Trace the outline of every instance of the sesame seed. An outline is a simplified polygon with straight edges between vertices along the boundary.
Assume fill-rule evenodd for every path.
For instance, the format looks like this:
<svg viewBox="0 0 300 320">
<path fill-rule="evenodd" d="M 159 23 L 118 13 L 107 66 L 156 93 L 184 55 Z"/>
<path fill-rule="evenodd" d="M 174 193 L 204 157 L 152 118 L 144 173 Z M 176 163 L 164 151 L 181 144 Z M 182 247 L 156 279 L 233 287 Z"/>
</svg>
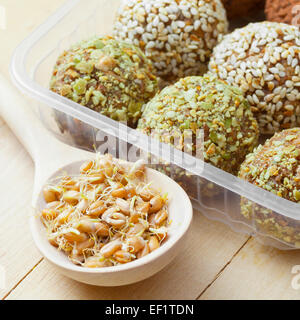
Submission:
<svg viewBox="0 0 300 320">
<path fill-rule="evenodd" d="M 293 94 L 287 94 L 287 98 L 288 100 L 293 102 L 294 101 L 296 100 L 296 96 Z"/>
<path fill-rule="evenodd" d="M 144 29 L 141 27 L 137 27 L 136 29 L 137 33 L 142 34 L 144 33 Z"/>
<path fill-rule="evenodd" d="M 292 61 L 292 62 L 291 66 L 294 67 L 297 65 L 298 65 L 298 59 L 294 58 Z"/>
<path fill-rule="evenodd" d="M 276 74 L 280 73 L 279 72 L 279 70 L 277 68 L 273 67 L 269 69 L 271 73 Z"/>
<path fill-rule="evenodd" d="M 255 94 L 256 92 L 256 95 L 261 97 L 265 95 L 263 91 L 261 90 L 256 90 Z"/>
<path fill-rule="evenodd" d="M 180 28 L 184 28 L 185 26 L 185 22 L 183 21 L 177 21 L 177 26 Z"/>
<path fill-rule="evenodd" d="M 294 110 L 294 106 L 292 105 L 285 105 L 284 108 L 289 111 L 293 111 Z"/>
</svg>

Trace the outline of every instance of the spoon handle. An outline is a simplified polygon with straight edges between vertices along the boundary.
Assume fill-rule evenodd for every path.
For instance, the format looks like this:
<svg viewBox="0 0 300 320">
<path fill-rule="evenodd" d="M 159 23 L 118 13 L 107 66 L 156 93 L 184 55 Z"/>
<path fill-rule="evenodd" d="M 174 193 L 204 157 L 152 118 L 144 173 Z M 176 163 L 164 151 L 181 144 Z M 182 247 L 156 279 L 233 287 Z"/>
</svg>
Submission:
<svg viewBox="0 0 300 320">
<path fill-rule="evenodd" d="M 39 147 L 42 143 L 44 146 L 48 139 L 52 139 L 52 138 L 40 122 L 32 109 L 25 101 L 25 100 L 11 84 L 0 73 L 0 112 L 5 121 L 25 147 L 33 159 L 35 160 L 37 155 L 40 151 Z"/>
<path fill-rule="evenodd" d="M 24 99 L 10 83 L 0 73 L 0 113 L 9 126 L 20 140 L 31 156 L 35 163 L 35 177 L 33 195 L 33 202 L 34 204 L 42 187 L 50 176 L 61 168 L 74 162 L 89 159 L 93 157 L 93 153 L 74 148 L 59 141 L 45 129 L 32 109 L 24 100 Z"/>
</svg>

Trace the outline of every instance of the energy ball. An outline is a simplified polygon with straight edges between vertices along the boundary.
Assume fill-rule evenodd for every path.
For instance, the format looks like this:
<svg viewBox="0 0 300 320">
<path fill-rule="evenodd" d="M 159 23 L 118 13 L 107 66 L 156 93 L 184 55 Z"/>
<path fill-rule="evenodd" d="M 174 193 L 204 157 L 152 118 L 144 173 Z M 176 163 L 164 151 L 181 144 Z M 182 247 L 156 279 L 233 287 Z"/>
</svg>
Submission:
<svg viewBox="0 0 300 320">
<path fill-rule="evenodd" d="M 222 0 L 222 2 L 225 8 L 229 19 L 233 18 L 237 18 L 249 15 L 249 12 L 260 9 L 263 9 L 264 7 L 265 0 Z"/>
<path fill-rule="evenodd" d="M 252 110 L 257 118 L 262 133 L 271 134 L 282 129 L 286 129 L 294 127 L 300 124 L 300 95 L 299 91 L 300 83 L 300 68 L 299 64 L 300 54 L 300 33 L 298 28 L 283 23 L 267 22 L 252 23 L 243 28 L 237 29 L 230 34 L 225 36 L 222 42 L 215 47 L 209 66 L 210 71 L 214 72 L 219 78 L 224 80 L 231 85 L 238 86 L 243 92 L 252 106 Z"/>
<path fill-rule="evenodd" d="M 78 103 L 111 118 L 115 120 L 127 122 L 129 126 L 135 126 L 140 116 L 142 105 L 152 98 L 156 93 L 158 89 L 157 79 L 153 72 L 152 64 L 145 56 L 143 52 L 138 48 L 129 43 L 109 37 L 100 38 L 95 37 L 91 39 L 83 41 L 73 46 L 59 57 L 54 67 L 52 78 L 50 84 L 50 89 L 55 92 Z"/>
<path fill-rule="evenodd" d="M 246 155 L 254 149 L 258 140 L 258 125 L 250 109 L 250 105 L 239 89 L 232 87 L 210 75 L 205 75 L 204 77 L 194 76 L 181 79 L 173 85 L 166 87 L 147 104 L 143 108 L 142 116 L 138 123 L 138 130 L 163 142 L 169 144 L 182 151 L 191 151 L 192 155 L 197 156 L 197 142 L 201 133 L 199 129 L 203 129 L 204 139 L 204 161 L 233 174 L 237 174 L 241 163 L 244 161 Z M 189 140 L 186 145 L 185 139 Z"/>
<path fill-rule="evenodd" d="M 261 145 L 252 153 L 248 155 L 245 161 L 241 166 L 239 177 L 279 196 L 286 199 L 300 204 L 300 128 L 288 129 L 276 134 L 263 145 Z M 241 204 L 241 211 L 244 216 L 249 219 L 253 219 L 257 227 L 276 237 L 289 243 L 293 243 L 298 242 L 298 248 L 300 245 L 300 224 L 287 217 L 285 217 L 268 209 L 263 208 L 247 199 L 243 198 Z"/>
<path fill-rule="evenodd" d="M 143 50 L 148 58 L 153 62 L 155 69 L 157 75 L 167 82 L 173 82 L 182 77 L 190 75 L 201 75 L 205 73 L 207 69 L 207 64 L 213 48 L 218 42 L 223 34 L 227 33 L 228 28 L 228 24 L 224 8 L 220 0 L 124 0 L 117 15 L 114 27 L 114 34 L 117 38 L 129 41 Z"/>
<path fill-rule="evenodd" d="M 267 0 L 266 2 L 265 11 L 267 19 L 267 20 L 272 21 L 285 23 L 290 24 L 298 24 L 298 27 L 300 23 L 299 12 L 299 7 L 300 3 L 299 0 Z M 298 4 L 298 8 L 296 7 Z"/>
</svg>

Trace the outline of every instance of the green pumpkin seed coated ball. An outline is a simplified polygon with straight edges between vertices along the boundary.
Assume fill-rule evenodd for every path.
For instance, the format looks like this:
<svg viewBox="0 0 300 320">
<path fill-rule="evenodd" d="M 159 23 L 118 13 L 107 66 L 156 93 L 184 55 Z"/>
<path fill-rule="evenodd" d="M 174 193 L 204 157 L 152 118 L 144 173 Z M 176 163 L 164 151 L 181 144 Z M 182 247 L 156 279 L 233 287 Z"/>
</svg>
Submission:
<svg viewBox="0 0 300 320">
<path fill-rule="evenodd" d="M 239 173 L 239 177 L 247 181 L 288 200 L 295 202 L 300 203 L 300 128 L 288 129 L 276 134 L 270 139 L 266 141 L 264 145 L 260 145 L 254 152 L 248 155 L 242 165 Z M 263 229 L 269 234 L 286 242 L 296 244 L 300 248 L 300 224 L 293 220 L 283 216 L 268 209 L 263 208 L 247 199 L 243 198 L 241 202 L 241 212 L 247 219 L 253 219 L 258 229 Z"/>
<path fill-rule="evenodd" d="M 78 103 L 113 119 L 119 121 L 127 122 L 129 126 L 135 127 L 141 113 L 141 109 L 142 105 L 152 98 L 156 93 L 158 89 L 157 79 L 153 74 L 152 65 L 141 50 L 133 45 L 108 36 L 101 38 L 95 37 L 81 42 L 73 46 L 59 57 L 54 67 L 50 87 L 51 90 Z"/>
<path fill-rule="evenodd" d="M 172 144 L 180 150 L 190 150 L 192 154 L 196 155 L 196 146 L 193 142 L 187 146 L 184 142 L 185 130 L 190 130 L 192 137 L 192 141 L 197 141 L 199 129 L 203 129 L 204 133 L 204 160 L 223 170 L 233 174 L 237 174 L 240 166 L 248 153 L 252 152 L 258 141 L 258 125 L 250 109 L 250 105 L 243 96 L 240 90 L 225 83 L 208 74 L 202 77 L 196 76 L 188 77 L 181 79 L 175 84 L 165 88 L 148 103 L 143 108 L 142 116 L 138 123 L 138 130 L 151 136 L 156 138 L 165 143 Z M 177 139 L 170 138 L 174 133 L 174 131 Z"/>
</svg>

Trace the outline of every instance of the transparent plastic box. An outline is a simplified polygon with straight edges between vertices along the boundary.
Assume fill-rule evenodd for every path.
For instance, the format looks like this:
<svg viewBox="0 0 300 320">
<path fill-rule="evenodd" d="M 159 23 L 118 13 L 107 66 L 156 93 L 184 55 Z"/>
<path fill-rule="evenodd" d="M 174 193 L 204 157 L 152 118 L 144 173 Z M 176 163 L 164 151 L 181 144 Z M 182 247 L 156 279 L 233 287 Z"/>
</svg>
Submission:
<svg viewBox="0 0 300 320">
<path fill-rule="evenodd" d="M 50 91 L 48 87 L 52 69 L 59 54 L 76 42 L 94 35 L 100 35 L 111 34 L 114 17 L 121 0 L 73 0 L 68 2 L 48 19 L 17 47 L 13 56 L 11 64 L 11 74 L 14 82 L 20 90 L 29 95 L 38 107 L 40 118 L 47 128 L 60 140 L 76 147 L 93 151 L 97 149 L 101 152 L 105 152 L 104 148 L 108 145 L 115 155 L 126 159 L 129 153 L 138 158 L 148 150 L 146 146 L 151 145 L 151 153 L 155 158 L 165 160 L 171 155 L 171 163 L 167 166 L 169 175 L 173 178 L 177 177 L 178 170 L 183 169 L 190 173 L 182 176 L 183 180 L 179 181 L 187 191 L 193 201 L 194 208 L 199 209 L 207 218 L 221 221 L 230 226 L 235 231 L 255 236 L 265 244 L 281 249 L 296 249 L 300 247 L 300 208 L 298 204 L 288 201 L 225 172 L 213 166 L 171 147 L 153 140 L 139 132 L 58 95 Z M 218 194 L 213 197 L 206 196 L 204 189 L 208 187 L 218 190 Z M 241 214 L 241 199 L 248 210 L 246 215 Z"/>
</svg>

